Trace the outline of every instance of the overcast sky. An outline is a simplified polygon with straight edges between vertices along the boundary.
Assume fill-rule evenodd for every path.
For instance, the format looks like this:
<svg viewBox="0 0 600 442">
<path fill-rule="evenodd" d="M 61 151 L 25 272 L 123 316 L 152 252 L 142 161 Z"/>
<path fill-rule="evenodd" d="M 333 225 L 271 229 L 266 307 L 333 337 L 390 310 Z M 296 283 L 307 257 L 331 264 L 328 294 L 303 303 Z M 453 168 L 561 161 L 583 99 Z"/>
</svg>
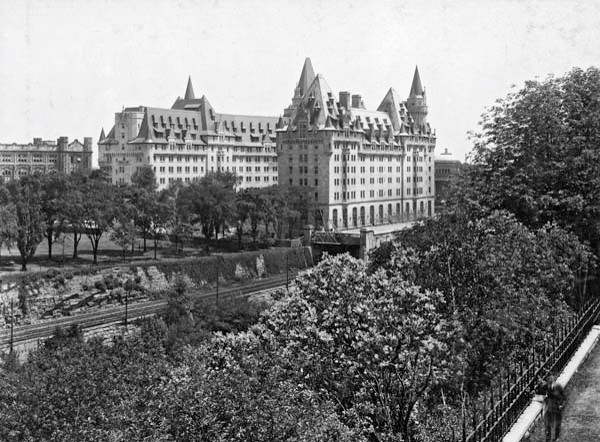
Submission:
<svg viewBox="0 0 600 442">
<path fill-rule="evenodd" d="M 471 149 L 466 133 L 476 129 L 480 114 L 496 99 L 507 95 L 511 85 L 551 74 L 561 75 L 576 65 L 583 68 L 600 64 L 600 0 L 497 1 L 473 0 L 454 1 L 314 0 L 217 0 L 138 1 L 130 0 L 0 0 L 0 142 L 30 142 L 35 136 L 51 140 L 63 135 L 71 139 L 92 136 L 96 144 L 102 126 L 107 133 L 114 123 L 114 113 L 126 106 L 170 107 L 178 95 L 184 96 L 187 79 L 191 74 L 196 96 L 205 94 L 217 112 L 279 116 L 290 101 L 305 58 L 310 56 L 316 73 L 322 73 L 333 91 L 347 90 L 361 94 L 368 109 L 376 109 L 389 87 L 395 88 L 402 98 L 407 96 L 416 64 L 428 95 L 430 125 L 437 129 L 439 154 L 445 147 L 462 158 Z"/>
</svg>

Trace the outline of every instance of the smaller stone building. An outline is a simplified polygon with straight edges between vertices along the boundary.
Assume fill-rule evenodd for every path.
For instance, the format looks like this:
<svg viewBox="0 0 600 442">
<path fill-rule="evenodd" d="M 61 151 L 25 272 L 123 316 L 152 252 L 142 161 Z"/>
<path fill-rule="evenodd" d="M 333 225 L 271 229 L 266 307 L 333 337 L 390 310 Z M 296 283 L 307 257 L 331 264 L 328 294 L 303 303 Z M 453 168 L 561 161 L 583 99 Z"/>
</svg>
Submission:
<svg viewBox="0 0 600 442">
<path fill-rule="evenodd" d="M 436 211 L 440 208 L 444 206 L 449 195 L 451 184 L 459 175 L 462 165 L 461 161 L 446 148 L 442 154 L 436 156 L 434 160 L 435 168 L 435 184 L 436 194 L 435 203 Z"/>
<path fill-rule="evenodd" d="M 68 174 L 74 171 L 90 171 L 92 167 L 92 137 L 85 137 L 83 144 L 76 139 L 69 144 L 68 137 L 61 137 L 55 142 L 34 138 L 33 143 L 23 144 L 0 144 L 0 180 L 7 181 L 36 172 L 45 173 L 55 170 Z"/>
</svg>

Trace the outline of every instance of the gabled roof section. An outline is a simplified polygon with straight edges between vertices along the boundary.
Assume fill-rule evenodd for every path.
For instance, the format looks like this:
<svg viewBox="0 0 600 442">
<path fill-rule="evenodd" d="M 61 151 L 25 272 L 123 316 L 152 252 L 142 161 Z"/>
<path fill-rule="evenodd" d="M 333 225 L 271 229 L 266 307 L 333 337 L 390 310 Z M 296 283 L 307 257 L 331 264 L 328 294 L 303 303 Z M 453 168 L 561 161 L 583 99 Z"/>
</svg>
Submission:
<svg viewBox="0 0 600 442">
<path fill-rule="evenodd" d="M 148 125 L 148 111 L 146 113 L 140 127 L 140 129 L 136 138 L 127 143 L 150 143 L 154 142 L 153 137 Z"/>
<path fill-rule="evenodd" d="M 402 126 L 403 120 L 404 115 L 405 117 L 405 107 L 403 102 L 400 98 L 397 92 L 392 88 L 390 88 L 381 103 L 377 109 L 378 111 L 385 112 L 389 115 L 394 131 L 400 131 Z"/>
<path fill-rule="evenodd" d="M 195 97 L 191 79 L 191 76 L 189 76 L 185 94 L 184 99 L 185 100 L 191 100 L 195 99 Z"/>
<path fill-rule="evenodd" d="M 99 144 L 105 145 L 108 144 L 118 144 L 118 143 L 115 139 L 115 127 L 114 124 L 111 130 L 110 130 L 108 135 L 102 140 L 97 143 Z"/>
<path fill-rule="evenodd" d="M 328 116 L 332 120 L 338 120 L 339 115 L 334 94 L 322 75 L 318 74 L 305 93 L 292 120 L 292 125 L 296 126 L 299 119 L 307 118 L 310 125 L 314 127 L 322 128 L 326 126 Z"/>
<path fill-rule="evenodd" d="M 300 97 L 304 95 L 314 80 L 315 78 L 314 70 L 311 61 L 309 57 L 307 57 L 304 64 L 298 84 L 299 93 Z"/>
<path fill-rule="evenodd" d="M 410 92 L 409 97 L 419 96 L 423 96 L 424 94 L 424 90 L 421 81 L 418 69 L 418 66 L 416 66 L 413 78 L 413 80 Z"/>
</svg>

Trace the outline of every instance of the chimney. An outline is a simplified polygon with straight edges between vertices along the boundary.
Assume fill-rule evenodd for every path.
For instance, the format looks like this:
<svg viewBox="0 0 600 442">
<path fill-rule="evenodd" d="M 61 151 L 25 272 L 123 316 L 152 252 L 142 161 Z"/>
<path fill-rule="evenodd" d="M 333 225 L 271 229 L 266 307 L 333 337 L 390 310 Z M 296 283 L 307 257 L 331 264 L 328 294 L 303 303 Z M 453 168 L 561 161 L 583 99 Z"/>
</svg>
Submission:
<svg viewBox="0 0 600 442">
<path fill-rule="evenodd" d="M 347 110 L 351 109 L 350 108 L 350 98 L 351 94 L 347 91 L 342 91 L 344 92 L 339 92 L 339 104 Z"/>
<path fill-rule="evenodd" d="M 351 96 L 352 100 L 352 108 L 363 108 L 361 95 L 355 94 Z"/>
<path fill-rule="evenodd" d="M 57 140 L 58 148 L 61 150 L 67 150 L 68 146 L 68 137 L 62 136 Z"/>
<path fill-rule="evenodd" d="M 33 140 L 33 144 L 37 147 L 39 147 L 42 143 L 42 139 L 40 138 L 34 138 Z"/>
</svg>

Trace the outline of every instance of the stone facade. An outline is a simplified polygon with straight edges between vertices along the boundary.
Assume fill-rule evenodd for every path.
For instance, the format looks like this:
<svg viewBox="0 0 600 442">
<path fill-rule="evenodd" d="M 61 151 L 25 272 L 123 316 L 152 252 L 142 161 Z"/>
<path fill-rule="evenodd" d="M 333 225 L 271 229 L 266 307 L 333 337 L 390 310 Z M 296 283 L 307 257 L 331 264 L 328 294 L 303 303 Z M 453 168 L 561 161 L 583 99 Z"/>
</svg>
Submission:
<svg viewBox="0 0 600 442">
<path fill-rule="evenodd" d="M 106 137 L 102 129 L 99 144 L 99 161 L 101 168 L 107 171 L 113 184 L 130 183 L 132 174 L 141 167 L 148 165 L 155 171 L 158 188 L 163 189 L 174 181 L 189 182 L 212 171 L 235 172 L 240 178 L 240 188 L 269 186 L 278 183 L 277 156 L 275 146 L 277 117 L 249 116 L 217 113 L 204 95 L 197 100 L 190 79 L 183 99 L 178 97 L 170 109 L 140 106 L 127 108 L 115 114 L 115 125 Z"/>
<path fill-rule="evenodd" d="M 408 100 L 402 101 L 394 89 L 390 89 L 376 110 L 367 110 L 360 95 L 342 91 L 336 97 L 321 74 L 315 76 L 307 58 L 290 106 L 278 122 L 277 145 L 280 184 L 312 187 L 314 191 L 315 211 L 309 215 L 309 222 L 322 229 L 338 230 L 410 220 L 415 218 L 433 216 L 435 192 L 433 159 L 437 136 L 427 122 L 427 105 L 425 91 L 421 84 L 419 73 L 416 69 Z"/>
<path fill-rule="evenodd" d="M 434 161 L 435 165 L 435 176 L 436 198 L 435 200 L 436 208 L 442 207 L 445 203 L 448 197 L 451 184 L 458 176 L 462 167 L 462 163 L 446 149 L 443 153 L 436 157 Z"/>
<path fill-rule="evenodd" d="M 55 170 L 68 174 L 74 171 L 90 171 L 92 167 L 92 160 L 93 152 L 92 139 L 88 137 L 84 138 L 83 144 L 76 139 L 69 144 L 67 137 L 60 137 L 57 142 L 49 141 L 44 141 L 40 138 L 35 138 L 31 144 L 0 144 L 0 179 L 6 181 L 36 172 L 45 173 Z"/>
</svg>

